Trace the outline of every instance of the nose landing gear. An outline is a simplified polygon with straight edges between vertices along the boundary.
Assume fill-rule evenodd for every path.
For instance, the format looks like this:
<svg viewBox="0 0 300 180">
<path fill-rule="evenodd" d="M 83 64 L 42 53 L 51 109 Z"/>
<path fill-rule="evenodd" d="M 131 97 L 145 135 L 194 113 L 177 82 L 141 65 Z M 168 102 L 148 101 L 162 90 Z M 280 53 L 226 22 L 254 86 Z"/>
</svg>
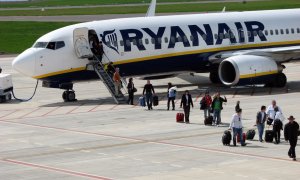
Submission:
<svg viewBox="0 0 300 180">
<path fill-rule="evenodd" d="M 66 90 L 68 91 L 64 91 L 62 95 L 62 97 L 65 103 L 66 102 L 72 102 L 77 101 L 76 97 L 75 92 L 74 90 Z"/>
</svg>

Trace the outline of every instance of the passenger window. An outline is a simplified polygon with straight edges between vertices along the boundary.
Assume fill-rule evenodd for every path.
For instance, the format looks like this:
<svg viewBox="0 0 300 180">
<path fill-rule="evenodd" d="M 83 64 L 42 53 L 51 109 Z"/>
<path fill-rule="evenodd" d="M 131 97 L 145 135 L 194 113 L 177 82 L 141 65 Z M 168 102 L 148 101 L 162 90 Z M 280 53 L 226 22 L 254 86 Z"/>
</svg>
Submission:
<svg viewBox="0 0 300 180">
<path fill-rule="evenodd" d="M 276 28 L 275 30 L 275 34 L 278 35 L 279 33 L 279 32 Z"/>
<path fill-rule="evenodd" d="M 297 28 L 297 33 L 300 33 L 300 28 Z"/>
<path fill-rule="evenodd" d="M 133 45 L 137 45 L 137 43 L 136 39 L 133 39 L 132 43 L 133 41 Z"/>
<path fill-rule="evenodd" d="M 151 43 L 154 44 L 155 44 L 155 39 L 153 38 L 151 38 Z"/>
<path fill-rule="evenodd" d="M 280 33 L 283 34 L 284 34 L 284 30 L 282 29 L 280 29 Z"/>
<path fill-rule="evenodd" d="M 131 44 L 129 40 L 126 40 L 126 45 L 128 46 L 132 45 Z"/>
<path fill-rule="evenodd" d="M 173 43 L 175 43 L 175 37 L 171 37 L 170 41 Z"/>
<path fill-rule="evenodd" d="M 65 45 L 66 44 L 62 41 L 58 41 L 57 43 L 56 41 L 55 49 L 59 49 L 64 47 Z"/>
<path fill-rule="evenodd" d="M 163 38 L 165 39 L 165 43 L 168 43 L 168 38 L 167 37 Z"/>
<path fill-rule="evenodd" d="M 295 33 L 295 32 L 293 28 L 291 30 L 292 35 L 293 34 Z"/>
<path fill-rule="evenodd" d="M 265 35 L 268 36 L 268 30 L 265 30 Z"/>
<path fill-rule="evenodd" d="M 263 31 L 259 30 L 261 31 L 258 31 L 259 36 L 263 36 Z"/>
<path fill-rule="evenodd" d="M 122 39 L 120 42 L 120 46 L 124 46 L 124 41 Z"/>
<path fill-rule="evenodd" d="M 143 45 L 143 43 L 142 39 L 139 39 L 138 42 L 139 45 Z"/>
<path fill-rule="evenodd" d="M 192 42 L 194 39 L 194 38 L 191 34 L 190 39 Z"/>
<path fill-rule="evenodd" d="M 149 39 L 145 39 L 145 43 L 148 44 L 149 44 Z"/>
<path fill-rule="evenodd" d="M 225 36 L 225 38 L 230 38 L 230 34 L 228 33 L 226 33 Z M 220 38 L 222 39 L 221 36 L 223 34 L 220 34 Z"/>
<path fill-rule="evenodd" d="M 289 29 L 286 29 L 286 34 L 289 34 Z"/>
<path fill-rule="evenodd" d="M 270 34 L 273 35 L 274 34 L 272 29 L 271 31 L 270 29 Z"/>
<path fill-rule="evenodd" d="M 188 42 L 188 40 L 186 36 L 184 36 L 183 39 L 184 42 Z"/>
<path fill-rule="evenodd" d="M 251 37 L 251 32 L 249 31 L 247 31 L 248 37 Z"/>
<path fill-rule="evenodd" d="M 162 40 L 163 39 L 159 38 L 157 40 L 160 45 L 162 41 Z"/>
<path fill-rule="evenodd" d="M 222 33 L 220 33 L 219 36 L 220 39 L 224 39 L 224 34 Z"/>
<path fill-rule="evenodd" d="M 206 34 L 203 34 L 202 37 L 204 41 L 205 41 L 207 37 Z"/>
<path fill-rule="evenodd" d="M 182 38 L 180 37 L 176 38 L 178 39 L 178 42 L 182 42 Z"/>
<path fill-rule="evenodd" d="M 48 49 L 55 50 L 55 42 L 49 42 L 46 48 Z"/>
<path fill-rule="evenodd" d="M 218 39 L 218 34 L 214 34 L 215 39 Z"/>
</svg>

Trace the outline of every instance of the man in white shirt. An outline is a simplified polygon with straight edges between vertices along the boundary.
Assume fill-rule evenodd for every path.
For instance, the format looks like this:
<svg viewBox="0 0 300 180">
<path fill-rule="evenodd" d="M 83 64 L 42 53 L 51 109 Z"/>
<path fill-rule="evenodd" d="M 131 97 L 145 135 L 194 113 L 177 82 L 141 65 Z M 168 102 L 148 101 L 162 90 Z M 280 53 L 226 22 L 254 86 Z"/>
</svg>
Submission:
<svg viewBox="0 0 300 180">
<path fill-rule="evenodd" d="M 274 109 L 277 107 L 278 108 L 278 112 L 279 110 L 282 114 L 282 112 L 281 108 L 276 105 L 276 101 L 274 100 L 272 100 L 272 104 L 269 106 L 268 107 L 266 111 L 266 112 L 268 116 L 267 124 L 270 125 L 271 125 L 275 118 L 276 113 Z"/>
<path fill-rule="evenodd" d="M 243 133 L 242 128 L 243 128 L 242 125 L 242 118 L 241 120 L 242 109 L 238 109 L 236 113 L 232 116 L 232 121 L 231 121 L 229 129 L 232 129 L 233 131 L 233 143 L 235 147 L 236 145 L 236 137 L 238 134 L 240 138 L 240 142 L 242 146 L 245 146 L 246 145 L 242 136 Z"/>
<path fill-rule="evenodd" d="M 275 114 L 274 120 L 272 124 L 273 125 L 273 129 L 275 140 L 275 144 L 279 144 L 280 143 L 280 139 L 281 133 L 280 133 L 283 128 L 283 123 L 281 122 L 285 119 L 284 118 L 281 112 L 280 112 L 278 107 L 276 107 L 274 108 Z"/>
</svg>

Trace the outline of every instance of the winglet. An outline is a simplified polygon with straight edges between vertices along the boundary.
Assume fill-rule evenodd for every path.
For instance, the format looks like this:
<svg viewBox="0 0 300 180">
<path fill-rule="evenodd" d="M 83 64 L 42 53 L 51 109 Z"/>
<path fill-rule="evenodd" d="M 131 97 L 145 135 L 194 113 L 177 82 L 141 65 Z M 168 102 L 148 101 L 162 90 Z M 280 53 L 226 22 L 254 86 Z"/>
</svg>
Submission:
<svg viewBox="0 0 300 180">
<path fill-rule="evenodd" d="M 146 16 L 147 17 L 155 16 L 156 4 L 156 0 L 152 0 L 152 1 L 148 9 Z"/>
<path fill-rule="evenodd" d="M 226 7 L 225 5 L 222 11 L 222 13 L 225 13 L 226 11 Z"/>
</svg>

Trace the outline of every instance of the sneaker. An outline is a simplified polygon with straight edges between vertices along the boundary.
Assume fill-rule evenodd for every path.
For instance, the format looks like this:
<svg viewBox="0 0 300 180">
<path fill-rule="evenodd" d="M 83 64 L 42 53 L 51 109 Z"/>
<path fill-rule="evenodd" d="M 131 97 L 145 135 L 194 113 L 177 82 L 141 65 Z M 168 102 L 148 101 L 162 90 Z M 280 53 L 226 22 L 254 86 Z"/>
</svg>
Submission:
<svg viewBox="0 0 300 180">
<path fill-rule="evenodd" d="M 293 158 L 293 161 L 297 161 L 296 158 Z"/>
</svg>

